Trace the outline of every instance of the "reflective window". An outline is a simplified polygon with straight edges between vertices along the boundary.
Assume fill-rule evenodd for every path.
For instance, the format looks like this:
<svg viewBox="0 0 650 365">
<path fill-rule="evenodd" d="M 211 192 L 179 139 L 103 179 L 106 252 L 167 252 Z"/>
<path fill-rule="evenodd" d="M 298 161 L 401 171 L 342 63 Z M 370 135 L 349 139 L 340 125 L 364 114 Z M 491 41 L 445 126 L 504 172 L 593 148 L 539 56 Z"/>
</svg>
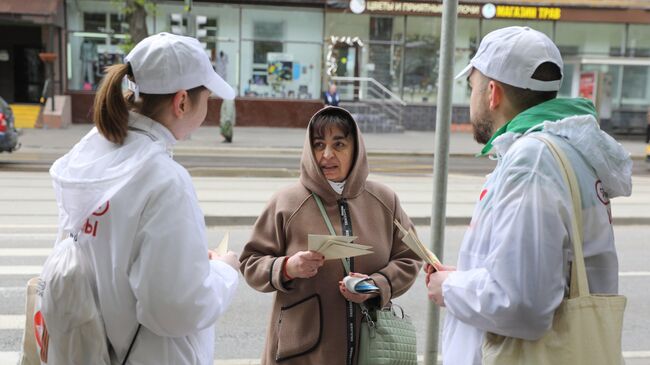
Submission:
<svg viewBox="0 0 650 365">
<path fill-rule="evenodd" d="M 601 23 L 597 24 L 564 22 L 558 22 L 556 25 L 556 33 L 555 42 L 558 46 L 563 56 L 582 55 L 620 55 L 622 46 L 624 45 L 623 41 L 625 37 L 625 24 L 605 24 Z"/>
<path fill-rule="evenodd" d="M 650 57 L 650 25 L 640 25 L 630 24 L 628 32 L 628 44 L 627 55 L 633 57 Z"/>
<path fill-rule="evenodd" d="M 408 102 L 423 103 L 435 103 L 437 94 L 438 71 L 438 67 L 440 40 L 440 26 L 441 22 L 440 18 L 427 17 L 409 16 L 407 20 L 404 67 L 403 92 L 403 99 Z"/>
<path fill-rule="evenodd" d="M 277 7 L 273 9 L 242 8 L 242 28 L 240 82 L 240 95 L 252 97 L 319 99 L 320 95 L 323 35 L 322 31 L 323 13 L 319 10 L 285 9 Z"/>
</svg>

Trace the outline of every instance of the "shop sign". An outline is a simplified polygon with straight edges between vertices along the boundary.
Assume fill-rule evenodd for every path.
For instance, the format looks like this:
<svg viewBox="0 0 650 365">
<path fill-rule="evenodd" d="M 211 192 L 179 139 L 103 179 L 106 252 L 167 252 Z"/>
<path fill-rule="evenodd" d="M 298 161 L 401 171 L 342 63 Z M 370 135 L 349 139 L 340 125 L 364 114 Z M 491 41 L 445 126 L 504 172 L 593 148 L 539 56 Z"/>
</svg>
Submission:
<svg viewBox="0 0 650 365">
<path fill-rule="evenodd" d="M 597 84 L 597 78 L 595 72 L 583 72 L 580 74 L 579 89 L 579 96 L 583 98 L 595 101 L 596 90 Z"/>
<path fill-rule="evenodd" d="M 439 3 L 406 2 L 383 1 L 366 1 L 366 7 L 367 11 L 374 12 L 392 12 L 409 14 L 428 15 L 441 15 L 443 11 L 443 4 Z M 477 16 L 480 15 L 480 6 L 476 5 L 468 5 L 458 4 L 458 15 L 473 15 Z"/>
<path fill-rule="evenodd" d="M 491 3 L 488 3 L 482 6 L 481 12 L 482 16 L 487 19 L 495 18 L 508 19 L 521 19 L 544 20 L 559 20 L 561 17 L 561 8 L 554 7 L 530 6 L 502 5 L 495 5 Z"/>
</svg>

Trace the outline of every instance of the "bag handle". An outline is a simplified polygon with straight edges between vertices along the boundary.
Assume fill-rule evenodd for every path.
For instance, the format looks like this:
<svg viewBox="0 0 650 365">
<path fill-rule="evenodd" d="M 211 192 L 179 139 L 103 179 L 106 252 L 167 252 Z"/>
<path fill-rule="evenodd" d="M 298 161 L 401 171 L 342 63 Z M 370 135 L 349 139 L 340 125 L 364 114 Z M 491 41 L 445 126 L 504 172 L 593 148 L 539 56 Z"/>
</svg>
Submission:
<svg viewBox="0 0 650 365">
<path fill-rule="evenodd" d="M 583 252 L 583 248 L 582 205 L 580 191 L 575 172 L 563 150 L 554 142 L 549 138 L 540 134 L 530 136 L 541 141 L 546 144 L 554 158 L 562 170 L 562 177 L 570 192 L 574 212 L 571 223 L 572 227 L 574 258 L 571 273 L 569 298 L 589 296 L 589 289 Z"/>
</svg>

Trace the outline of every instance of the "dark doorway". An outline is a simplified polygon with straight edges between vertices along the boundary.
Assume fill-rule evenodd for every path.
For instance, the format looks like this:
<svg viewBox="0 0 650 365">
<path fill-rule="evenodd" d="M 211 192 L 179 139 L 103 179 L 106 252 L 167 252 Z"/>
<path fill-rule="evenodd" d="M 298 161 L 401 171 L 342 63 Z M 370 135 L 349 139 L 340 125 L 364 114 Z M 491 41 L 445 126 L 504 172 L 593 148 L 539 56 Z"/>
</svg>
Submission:
<svg viewBox="0 0 650 365">
<path fill-rule="evenodd" d="M 40 98 L 44 82 L 44 69 L 43 64 L 39 58 L 40 48 L 25 46 L 14 46 L 14 53 L 16 60 L 14 78 L 15 102 L 24 103 L 38 103 Z"/>
<path fill-rule="evenodd" d="M 30 103 L 38 103 L 44 80 L 44 67 L 38 56 L 42 49 L 41 26 L 10 24 L 0 25 L 0 69 L 0 94 L 7 102 Z"/>
</svg>

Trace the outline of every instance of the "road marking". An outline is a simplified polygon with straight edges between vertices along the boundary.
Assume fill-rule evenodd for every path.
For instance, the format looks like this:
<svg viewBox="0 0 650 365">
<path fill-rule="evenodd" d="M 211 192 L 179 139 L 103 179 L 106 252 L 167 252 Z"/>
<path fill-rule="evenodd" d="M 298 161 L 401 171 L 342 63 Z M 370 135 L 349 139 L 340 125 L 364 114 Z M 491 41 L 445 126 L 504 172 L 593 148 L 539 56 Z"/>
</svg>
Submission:
<svg viewBox="0 0 650 365">
<path fill-rule="evenodd" d="M 50 239 L 53 243 L 56 237 L 56 231 L 51 233 L 0 233 L 0 239 L 21 239 L 28 238 L 36 240 Z"/>
<path fill-rule="evenodd" d="M 51 230 L 55 232 L 59 229 L 57 225 L 49 224 L 0 224 L 0 230 L 2 230 L 6 232 L 6 230 L 13 229 L 19 229 L 23 230 L 28 231 L 32 229 L 44 229 Z"/>
<path fill-rule="evenodd" d="M 1 352 L 0 353 L 0 363 L 5 364 L 18 364 L 18 363 L 20 359 L 20 352 L 13 352 L 3 351 Z"/>
<path fill-rule="evenodd" d="M 627 272 L 620 272 L 619 275 L 621 277 L 635 277 L 650 276 L 650 271 L 629 271 Z"/>
<path fill-rule="evenodd" d="M 24 287 L 0 287 L 0 297 L 5 297 L 23 294 L 27 291 L 26 286 Z"/>
<path fill-rule="evenodd" d="M 0 330 L 6 330 L 23 329 L 25 325 L 25 315 L 0 315 Z"/>
<path fill-rule="evenodd" d="M 44 256 L 48 256 L 52 250 L 51 248 L 0 248 L 0 257 L 29 257 Z"/>
<path fill-rule="evenodd" d="M 26 265 L 16 266 L 12 266 L 6 265 L 8 266 L 0 266 L 0 275 L 6 275 L 4 276 L 13 275 L 35 275 L 33 276 L 40 275 L 42 267 L 40 266 Z"/>
</svg>

